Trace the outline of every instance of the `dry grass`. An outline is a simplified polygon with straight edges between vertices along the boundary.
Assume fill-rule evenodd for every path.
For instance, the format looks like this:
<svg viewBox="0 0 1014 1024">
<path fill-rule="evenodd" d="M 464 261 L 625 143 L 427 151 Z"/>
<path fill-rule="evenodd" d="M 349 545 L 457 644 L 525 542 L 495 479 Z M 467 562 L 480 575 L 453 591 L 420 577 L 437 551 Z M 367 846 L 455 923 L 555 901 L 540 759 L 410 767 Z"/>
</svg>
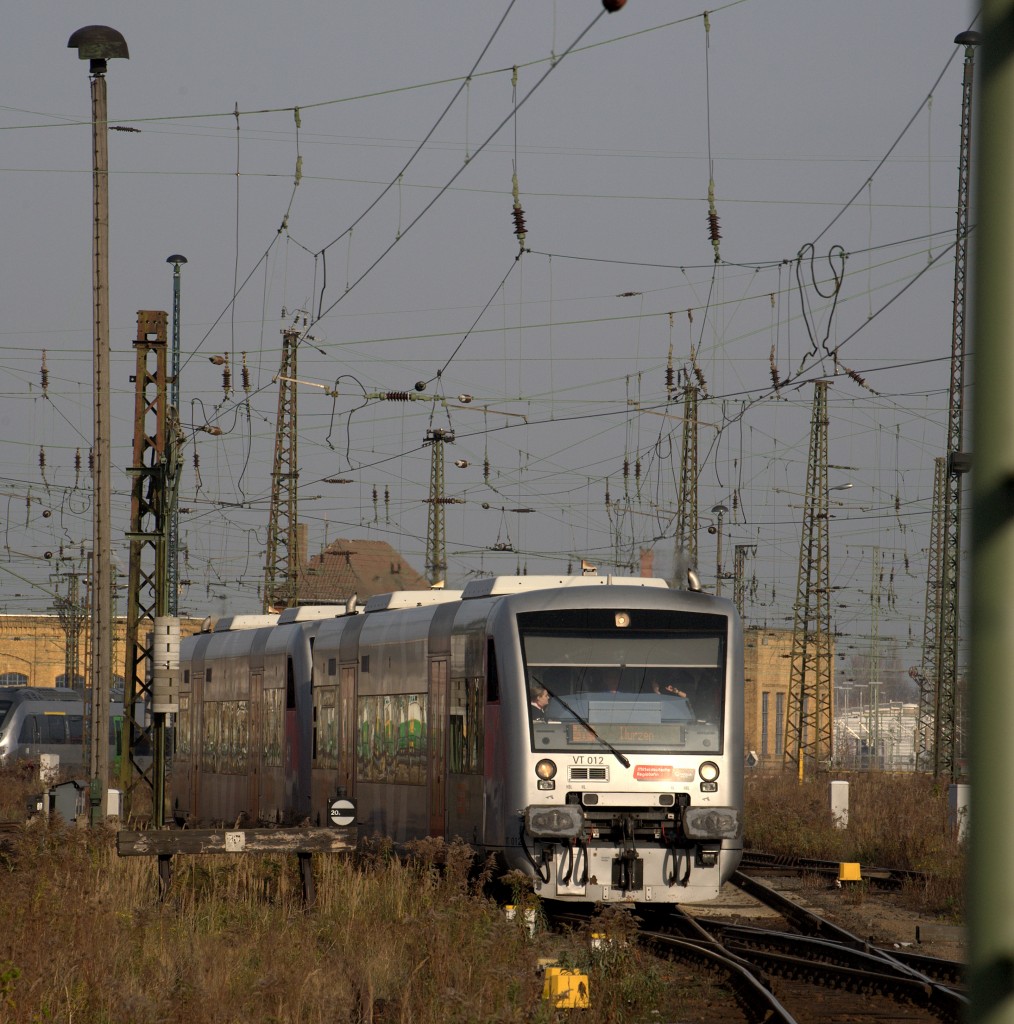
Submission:
<svg viewBox="0 0 1014 1024">
<path fill-rule="evenodd" d="M 475 871 L 468 847 L 429 840 L 416 844 L 408 864 L 400 863 L 383 842 L 364 847 L 357 858 L 315 857 L 317 904 L 304 909 L 296 857 L 177 857 L 171 896 L 159 904 L 155 860 L 116 857 L 114 832 L 71 828 L 42 820 L 0 834 L 0 1019 L 11 1024 L 177 1024 L 339 1024 L 365 1022 L 547 1022 L 569 1018 L 542 1001 L 539 957 L 551 957 L 588 975 L 593 1006 L 580 1015 L 584 1024 L 625 1021 L 703 1019 L 698 1010 L 721 1004 L 720 989 L 688 980 L 685 969 L 656 960 L 630 940 L 630 916 L 614 908 L 604 912 L 583 932 L 560 936 L 538 930 L 530 937 L 521 920 L 509 922 L 489 894 L 490 866 Z M 747 785 L 747 839 L 756 848 L 936 871 L 915 899 L 959 913 L 961 903 L 947 871 L 961 859 L 946 831 L 946 800 L 926 779 L 853 778 L 850 828 L 844 832 L 830 828 L 826 779 L 803 787 L 775 776 Z M 0 773 L 0 819 L 24 819 L 24 808 L 38 784 L 10 771 Z M 498 881 L 517 903 L 534 900 L 526 884 L 515 874 Z M 612 942 L 593 951 L 589 931 L 607 932 Z"/>
<path fill-rule="evenodd" d="M 911 870 L 923 873 L 924 881 L 910 885 L 905 895 L 911 907 L 963 921 L 965 908 L 964 885 L 965 850 L 948 825 L 948 785 L 923 774 L 860 772 L 848 774 L 820 774 L 801 783 L 790 773 L 748 774 L 745 786 L 746 847 L 769 852 L 836 861 L 856 861 L 869 865 Z M 849 815 L 846 829 L 835 828 L 831 818 L 829 782 L 836 778 L 849 781 Z"/>
</svg>

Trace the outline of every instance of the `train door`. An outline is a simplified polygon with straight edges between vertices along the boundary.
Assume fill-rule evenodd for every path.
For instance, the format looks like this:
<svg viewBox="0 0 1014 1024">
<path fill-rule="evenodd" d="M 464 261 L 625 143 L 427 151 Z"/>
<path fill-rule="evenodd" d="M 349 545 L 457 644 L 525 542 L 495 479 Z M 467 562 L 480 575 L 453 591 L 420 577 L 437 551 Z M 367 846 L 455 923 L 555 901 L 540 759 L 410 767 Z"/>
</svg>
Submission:
<svg viewBox="0 0 1014 1024">
<path fill-rule="evenodd" d="M 449 660 L 444 658 L 430 660 L 429 671 L 429 693 L 427 749 L 429 777 L 428 786 L 431 797 L 429 816 L 429 835 L 443 836 L 445 832 L 446 798 L 446 728 L 448 692 Z"/>
<path fill-rule="evenodd" d="M 256 822 L 260 820 L 261 797 L 260 791 L 262 740 L 262 715 L 261 698 L 263 686 L 263 670 L 250 672 L 248 701 L 249 713 L 248 769 L 248 790 L 247 801 L 248 807 Z"/>
<path fill-rule="evenodd" d="M 357 731 L 356 664 L 340 666 L 339 710 L 341 735 L 338 747 L 339 753 L 337 786 L 339 794 L 352 798 L 355 794 L 356 745 Z"/>
</svg>

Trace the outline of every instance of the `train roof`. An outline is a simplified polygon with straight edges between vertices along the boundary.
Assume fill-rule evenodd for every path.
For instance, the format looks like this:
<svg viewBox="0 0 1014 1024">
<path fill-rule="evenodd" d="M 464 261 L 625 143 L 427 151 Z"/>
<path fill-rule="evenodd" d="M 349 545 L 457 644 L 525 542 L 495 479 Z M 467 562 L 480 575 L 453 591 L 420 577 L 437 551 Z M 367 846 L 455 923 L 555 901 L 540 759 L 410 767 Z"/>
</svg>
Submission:
<svg viewBox="0 0 1014 1024">
<path fill-rule="evenodd" d="M 368 599 L 365 608 L 367 613 L 389 610 L 399 610 L 430 606 L 462 600 L 463 591 L 437 589 L 418 591 L 399 591 L 376 595 Z"/>
<path fill-rule="evenodd" d="M 465 600 L 493 596 L 500 596 L 512 594 L 569 587 L 616 585 L 646 587 L 668 588 L 666 581 L 660 578 L 633 576 L 594 575 L 566 576 L 533 575 L 529 576 L 501 576 L 475 579 L 466 584 L 461 598 Z"/>
<path fill-rule="evenodd" d="M 328 618 L 342 617 L 347 614 L 354 613 L 354 604 L 351 613 L 347 602 L 326 605 L 310 605 L 294 606 L 283 610 L 277 617 L 278 624 L 318 620 Z"/>
<path fill-rule="evenodd" d="M 9 697 L 17 697 L 23 700 L 58 701 L 82 701 L 83 697 L 80 691 L 65 687 L 53 687 L 5 686 L 0 688 L 0 693 Z"/>
<path fill-rule="evenodd" d="M 210 617 L 202 624 L 202 632 L 222 632 L 236 630 L 243 630 L 275 625 L 278 621 L 278 614 L 236 614 L 238 615 L 223 616 L 217 619 Z"/>
</svg>

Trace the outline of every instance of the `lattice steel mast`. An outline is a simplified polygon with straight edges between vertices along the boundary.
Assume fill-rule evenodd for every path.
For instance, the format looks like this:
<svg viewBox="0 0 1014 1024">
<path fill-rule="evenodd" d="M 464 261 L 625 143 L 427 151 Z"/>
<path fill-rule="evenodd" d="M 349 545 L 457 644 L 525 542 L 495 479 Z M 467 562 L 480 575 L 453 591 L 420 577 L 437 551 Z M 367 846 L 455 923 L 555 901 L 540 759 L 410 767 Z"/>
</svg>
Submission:
<svg viewBox="0 0 1014 1024">
<path fill-rule="evenodd" d="M 138 310 L 137 317 L 133 462 L 127 473 L 131 479 L 131 508 L 125 649 L 123 747 L 120 774 L 126 813 L 130 812 L 131 796 L 141 782 L 151 787 L 155 823 L 160 825 L 164 794 L 164 763 L 158 755 L 164 751 L 165 715 L 153 715 L 149 724 L 138 710 L 152 706 L 152 662 L 155 617 L 167 615 L 167 548 L 168 528 L 166 442 L 167 410 L 167 313 L 159 310 Z M 154 755 L 149 764 L 139 761 L 135 753 L 143 738 Z"/>
<path fill-rule="evenodd" d="M 927 571 L 922 662 L 920 668 L 912 667 L 909 672 L 919 685 L 918 724 L 916 742 L 916 769 L 922 771 L 934 770 L 935 760 L 937 708 L 939 703 L 940 657 L 939 631 L 941 622 L 941 568 L 943 537 L 943 512 L 946 490 L 946 460 L 941 456 L 935 459 L 934 483 Z"/>
<path fill-rule="evenodd" d="M 429 496 L 426 500 L 429 505 L 425 572 L 432 585 L 442 584 L 446 578 L 447 567 L 444 506 L 452 501 L 444 496 L 444 444 L 454 442 L 455 436 L 453 430 L 442 428 L 427 429 L 425 444 L 431 446 L 431 467 Z"/>
<path fill-rule="evenodd" d="M 688 567 L 696 570 L 698 555 L 697 535 L 698 525 L 698 389 L 694 386 L 687 386 L 684 395 L 684 415 L 681 462 L 675 537 L 675 546 L 677 563 L 681 555 L 687 559 Z M 684 580 L 678 585 L 686 585 Z"/>
<path fill-rule="evenodd" d="M 788 702 L 785 727 L 784 764 L 795 766 L 800 782 L 804 777 L 806 764 L 813 766 L 831 758 L 833 733 L 832 686 L 832 654 L 830 612 L 828 512 L 828 446 L 827 381 L 816 381 L 811 424 L 807 478 L 794 621 Z"/>
<path fill-rule="evenodd" d="M 299 332 L 293 328 L 282 331 L 282 359 L 277 379 L 279 387 L 275 446 L 271 482 L 271 490 L 263 606 L 265 612 L 298 604 L 299 557 L 297 535 L 297 487 L 299 475 L 297 449 L 297 351 Z"/>
<path fill-rule="evenodd" d="M 977 32 L 965 32 L 956 37 L 955 43 L 966 46 L 962 88 L 961 135 L 957 213 L 947 449 L 947 466 L 943 520 L 939 646 L 939 678 L 933 764 L 934 775 L 946 774 L 953 780 L 961 774 L 960 762 L 964 745 L 960 730 L 957 657 L 960 639 L 959 602 L 962 489 L 963 477 L 970 467 L 970 457 L 963 449 L 963 394 L 966 356 L 965 315 L 971 136 L 972 97 L 974 73 L 974 47 L 981 40 Z"/>
</svg>

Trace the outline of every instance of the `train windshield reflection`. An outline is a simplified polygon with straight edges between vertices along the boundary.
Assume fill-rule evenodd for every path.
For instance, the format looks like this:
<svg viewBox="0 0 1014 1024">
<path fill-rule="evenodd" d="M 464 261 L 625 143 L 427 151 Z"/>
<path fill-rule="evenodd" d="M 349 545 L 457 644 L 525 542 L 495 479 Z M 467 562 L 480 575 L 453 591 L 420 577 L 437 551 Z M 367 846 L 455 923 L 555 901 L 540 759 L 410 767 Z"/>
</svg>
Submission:
<svg viewBox="0 0 1014 1024">
<path fill-rule="evenodd" d="M 721 749 L 723 704 L 725 634 L 716 632 L 673 633 L 618 631 L 608 635 L 579 630 L 560 632 L 521 628 L 527 682 L 531 690 L 543 686 L 551 697 L 542 715 L 532 715 L 533 749 L 570 751 L 601 750 L 602 739 L 624 751 L 719 753 Z"/>
</svg>

